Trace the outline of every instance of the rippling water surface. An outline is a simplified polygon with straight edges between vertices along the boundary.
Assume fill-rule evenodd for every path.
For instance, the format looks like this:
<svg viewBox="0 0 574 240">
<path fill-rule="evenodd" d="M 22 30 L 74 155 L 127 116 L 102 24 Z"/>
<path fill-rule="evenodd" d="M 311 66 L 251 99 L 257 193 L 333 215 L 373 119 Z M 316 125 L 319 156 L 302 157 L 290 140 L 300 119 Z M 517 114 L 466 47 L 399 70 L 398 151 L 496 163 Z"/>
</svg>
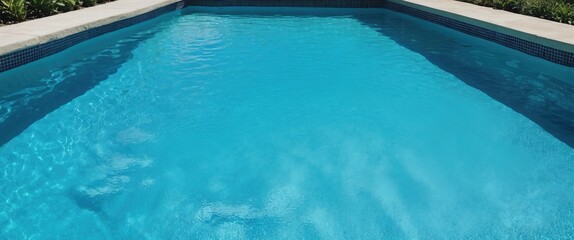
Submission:
<svg viewBox="0 0 574 240">
<path fill-rule="evenodd" d="M 293 14 L 297 9 L 281 14 L 242 11 L 217 13 L 187 9 L 77 46 L 58 55 L 0 75 L 0 118 L 6 140 L 0 151 L 0 239 L 351 239 L 574 238 L 574 151 L 569 142 L 573 108 L 571 70 L 385 10 L 373 12 L 318 11 L 311 14 Z"/>
</svg>

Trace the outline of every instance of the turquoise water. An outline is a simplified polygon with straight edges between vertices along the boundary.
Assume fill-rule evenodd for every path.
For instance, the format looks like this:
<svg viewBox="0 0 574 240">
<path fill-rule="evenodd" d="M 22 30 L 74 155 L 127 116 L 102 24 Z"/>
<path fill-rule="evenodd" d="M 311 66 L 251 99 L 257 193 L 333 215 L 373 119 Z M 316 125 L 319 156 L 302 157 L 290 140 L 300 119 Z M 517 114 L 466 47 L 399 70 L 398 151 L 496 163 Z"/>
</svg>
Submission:
<svg viewBox="0 0 574 240">
<path fill-rule="evenodd" d="M 572 96 L 572 70 L 389 11 L 273 9 L 233 9 L 213 14 L 207 9 L 186 9 L 79 45 L 60 54 L 0 75 L 0 120 L 16 132 L 0 149 L 0 239 L 387 239 L 536 238 L 565 239 L 574 238 L 574 149 L 569 146 L 569 110 L 574 111 Z"/>
</svg>

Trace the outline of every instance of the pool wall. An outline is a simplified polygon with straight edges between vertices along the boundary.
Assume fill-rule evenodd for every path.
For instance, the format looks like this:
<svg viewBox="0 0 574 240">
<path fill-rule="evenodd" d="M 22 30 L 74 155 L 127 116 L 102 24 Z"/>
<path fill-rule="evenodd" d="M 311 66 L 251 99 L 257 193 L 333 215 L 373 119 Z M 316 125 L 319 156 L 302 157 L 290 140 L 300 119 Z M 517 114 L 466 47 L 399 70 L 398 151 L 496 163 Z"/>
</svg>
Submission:
<svg viewBox="0 0 574 240">
<path fill-rule="evenodd" d="M 545 59 L 552 62 L 571 67 L 574 67 L 574 45 L 556 40 L 551 37 L 542 36 L 535 33 L 522 32 L 503 25 L 517 25 L 517 23 L 523 24 L 527 21 L 533 21 L 532 28 L 540 28 L 535 30 L 536 32 L 549 31 L 559 32 L 570 35 L 559 36 L 563 39 L 571 40 L 574 44 L 574 26 L 552 22 L 531 17 L 488 9 L 494 13 L 514 17 L 508 21 L 497 23 L 493 23 L 479 20 L 459 15 L 458 14 L 428 7 L 408 1 L 398 0 L 387 0 L 385 6 L 385 8 L 417 17 L 467 34 L 488 40 L 533 56 Z M 548 28 L 561 27 L 557 29 L 545 29 L 545 26 L 550 26 Z M 499 16 L 494 15 L 490 15 L 495 18 Z"/>
<path fill-rule="evenodd" d="M 4 27 L 0 27 L 0 72 L 14 68 L 54 54 L 86 40 L 151 19 L 166 13 L 185 7 L 185 0 L 161 0 L 147 1 L 137 8 L 132 8 L 128 5 L 134 2 L 130 0 L 124 1 L 120 0 L 112 3 L 86 9 L 75 11 Z M 54 28 L 53 25 L 62 25 Z M 97 7 L 106 7 L 101 9 Z M 118 4 L 118 6 L 111 5 Z"/>
<path fill-rule="evenodd" d="M 145 1 L 127 0 L 119 0 L 115 2 L 83 10 L 76 11 L 5 27 L 0 27 L 0 72 L 8 70 L 34 61 L 61 51 L 76 44 L 94 37 L 132 25 L 187 6 L 263 6 L 286 7 L 327 7 L 350 8 L 386 8 L 414 16 L 478 37 L 500 44 L 549 61 L 574 68 L 574 27 L 558 23 L 551 23 L 545 20 L 508 13 L 502 16 L 518 17 L 522 21 L 533 22 L 535 26 L 550 26 L 558 35 L 550 31 L 550 37 L 539 36 L 535 33 L 524 32 L 484 21 L 427 6 L 412 0 L 149 0 Z M 84 18 L 86 16 L 98 15 L 92 20 L 63 29 L 47 30 L 35 26 L 44 24 L 48 26 L 55 21 L 65 22 L 66 19 Z M 436 1 L 442 4 L 466 4 L 448 0 Z M 462 7 L 482 10 L 486 8 L 468 4 Z M 546 29 L 537 29 L 536 31 L 546 31 Z M 107 16 L 101 12 L 111 13 Z M 559 40 L 553 39 L 554 34 Z M 487 8 L 486 11 L 496 11 Z M 566 43 L 560 39 L 567 39 Z M 143 10 L 140 5 L 146 6 Z"/>
<path fill-rule="evenodd" d="M 188 0 L 190 5 L 195 6 L 217 6 L 221 7 L 230 6 L 257 6 L 280 7 L 315 7 L 338 8 L 382 8 L 385 4 L 385 0 Z"/>
</svg>

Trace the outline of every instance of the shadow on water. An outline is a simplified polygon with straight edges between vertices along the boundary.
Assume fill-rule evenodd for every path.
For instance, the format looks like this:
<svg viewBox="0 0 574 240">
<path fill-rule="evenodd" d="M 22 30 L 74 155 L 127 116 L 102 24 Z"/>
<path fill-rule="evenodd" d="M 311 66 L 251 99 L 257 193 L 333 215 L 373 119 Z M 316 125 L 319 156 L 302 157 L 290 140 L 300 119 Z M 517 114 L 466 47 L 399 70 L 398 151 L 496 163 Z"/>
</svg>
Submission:
<svg viewBox="0 0 574 240">
<path fill-rule="evenodd" d="M 367 26 L 371 27 L 404 47 L 421 55 L 438 67 L 452 74 L 467 84 L 481 91 L 530 119 L 561 141 L 574 148 L 574 69 L 553 64 L 492 43 L 425 22 L 423 20 L 400 16 L 396 12 L 383 15 L 359 15 L 354 17 L 359 21 Z"/>
<path fill-rule="evenodd" d="M 132 58 L 132 52 L 141 42 L 154 36 L 160 29 L 141 31 L 161 20 L 155 19 L 138 25 L 127 28 L 123 31 L 111 33 L 78 45 L 61 53 L 42 59 L 32 63 L 0 74 L 0 148 L 26 129 L 35 122 L 61 106 L 82 95 L 116 72 L 123 64 Z"/>
<path fill-rule="evenodd" d="M 385 14 L 354 15 L 356 19 L 367 26 L 371 27 L 403 46 L 422 55 L 432 63 L 473 87 L 529 118 L 557 138 L 574 148 L 574 68 L 563 67 L 497 45 L 483 40 L 457 33 L 411 17 L 404 17 L 392 11 Z M 105 50 L 95 50 L 84 58 L 65 59 L 66 54 L 59 54 L 22 67 L 0 74 L 0 147 L 22 132 L 33 123 L 64 104 L 83 94 L 117 71 L 121 65 L 132 57 L 132 50 L 136 48 L 140 42 L 153 36 L 157 31 L 136 32 L 132 29 L 132 36 L 111 38 L 115 44 L 107 43 L 107 47 L 91 48 Z M 63 59 L 68 63 L 55 68 L 52 62 L 56 62 Z M 66 56 L 76 54 L 70 49 Z M 144 25 L 157 21 L 152 19 Z M 76 51 L 81 48 L 86 46 L 77 46 Z M 129 31 L 119 31 L 125 34 Z"/>
</svg>

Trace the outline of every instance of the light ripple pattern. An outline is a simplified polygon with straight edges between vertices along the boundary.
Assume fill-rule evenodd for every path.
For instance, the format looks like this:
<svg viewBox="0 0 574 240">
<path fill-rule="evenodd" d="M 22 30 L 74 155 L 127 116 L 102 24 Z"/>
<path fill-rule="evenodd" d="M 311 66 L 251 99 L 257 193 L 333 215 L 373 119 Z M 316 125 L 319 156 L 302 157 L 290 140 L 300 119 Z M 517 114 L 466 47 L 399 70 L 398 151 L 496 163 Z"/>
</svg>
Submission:
<svg viewBox="0 0 574 240">
<path fill-rule="evenodd" d="M 0 75 L 1 84 L 0 121 L 29 106 L 34 99 L 45 99 L 69 81 L 95 81 L 82 93 L 32 123 L 0 149 L 0 238 L 7 239 L 570 239 L 574 238 L 574 149 L 547 130 L 523 109 L 499 100 L 496 89 L 473 82 L 476 76 L 495 76 L 491 81 L 515 89 L 530 89 L 526 99 L 563 109 L 573 109 L 571 70 L 390 11 L 315 10 L 297 14 L 297 9 L 244 10 L 188 9 L 87 42 L 42 61 Z M 16 75 L 23 80 L 15 83 L 8 80 Z M 33 79 L 23 76 L 32 71 Z M 46 68 L 47 63 L 62 64 Z"/>
</svg>

